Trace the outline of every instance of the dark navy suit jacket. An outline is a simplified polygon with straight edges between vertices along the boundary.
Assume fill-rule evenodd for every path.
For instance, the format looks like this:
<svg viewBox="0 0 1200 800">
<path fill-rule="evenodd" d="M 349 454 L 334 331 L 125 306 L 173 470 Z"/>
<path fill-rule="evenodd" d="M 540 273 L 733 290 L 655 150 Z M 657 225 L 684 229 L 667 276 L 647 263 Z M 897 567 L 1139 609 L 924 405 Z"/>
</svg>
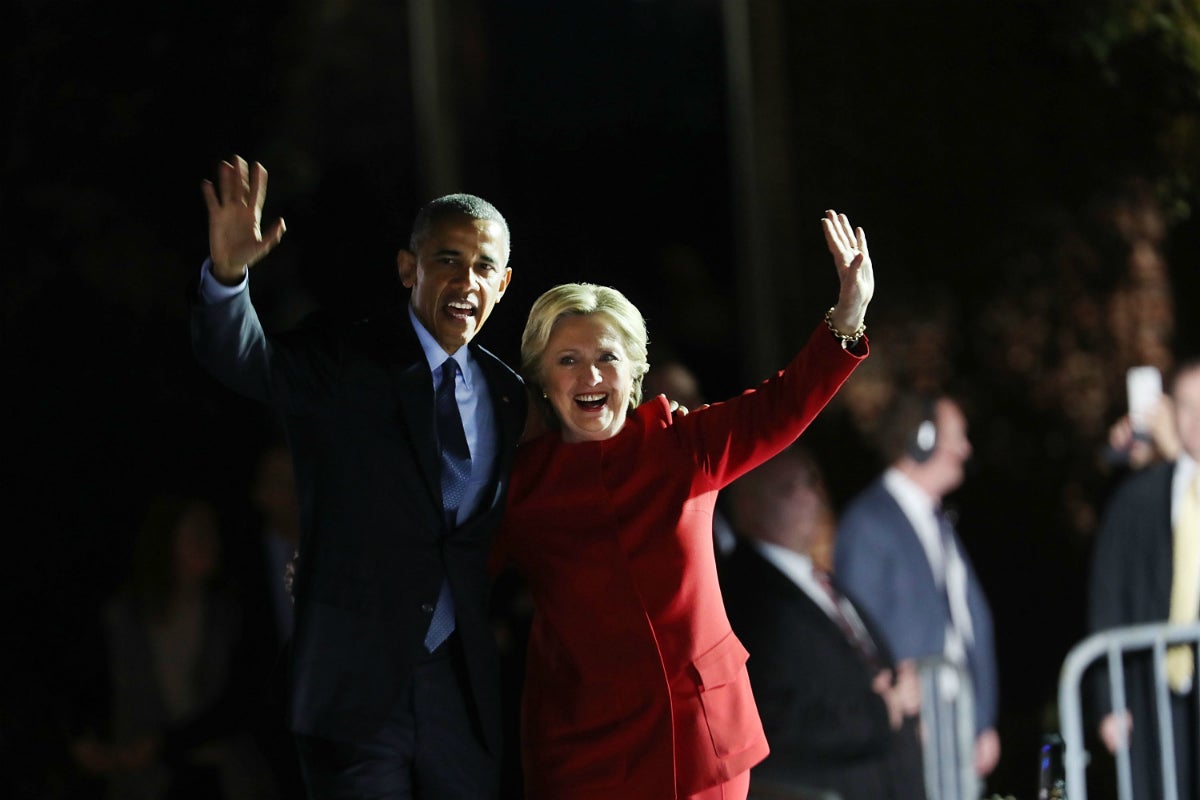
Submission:
<svg viewBox="0 0 1200 800">
<path fill-rule="evenodd" d="M 470 684 L 487 743 L 494 752 L 499 745 L 500 723 L 498 655 L 486 615 L 490 583 L 485 567 L 494 531 L 502 515 L 511 464 L 525 420 L 527 395 L 519 378 L 497 358 L 472 343 L 471 352 L 486 374 L 499 437 L 494 475 L 474 517 L 448 532 L 442 510 L 433 385 L 429 366 L 403 305 L 386 315 L 349 326 L 309 325 L 280 336 L 266 337 L 245 291 L 213 305 L 196 300 L 192 312 L 193 348 L 204 367 L 235 391 L 268 404 L 281 414 L 294 460 L 302 530 L 294 589 L 296 621 L 289 663 L 289 719 L 294 732 L 350 741 L 364 741 L 381 727 L 423 651 L 423 641 L 443 579 L 448 578 L 455 600 L 457 630 L 465 651 Z"/>
<path fill-rule="evenodd" d="M 949 613 L 917 533 L 881 478 L 875 481 L 848 505 L 839 523 L 835 549 L 835 573 L 849 596 L 869 614 L 886 638 L 896 660 L 943 655 Z M 969 658 L 975 699 L 977 732 L 995 726 L 998 704 L 998 681 L 992 617 L 986 597 L 961 541 L 955 536 L 955 544 L 965 563 L 967 575 L 967 601 L 975 637 Z"/>
</svg>

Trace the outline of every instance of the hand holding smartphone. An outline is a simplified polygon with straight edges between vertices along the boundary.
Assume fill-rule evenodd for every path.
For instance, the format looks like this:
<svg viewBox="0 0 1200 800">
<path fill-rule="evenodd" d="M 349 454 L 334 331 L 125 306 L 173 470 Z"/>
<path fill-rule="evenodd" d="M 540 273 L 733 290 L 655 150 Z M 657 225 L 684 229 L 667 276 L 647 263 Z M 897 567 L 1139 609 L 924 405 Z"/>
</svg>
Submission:
<svg viewBox="0 0 1200 800">
<path fill-rule="evenodd" d="M 1127 373 L 1127 396 L 1130 421 L 1135 438 L 1146 439 L 1150 438 L 1150 424 L 1151 416 L 1161 400 L 1163 391 L 1163 386 L 1161 372 L 1155 366 L 1137 366 L 1129 369 Z"/>
</svg>

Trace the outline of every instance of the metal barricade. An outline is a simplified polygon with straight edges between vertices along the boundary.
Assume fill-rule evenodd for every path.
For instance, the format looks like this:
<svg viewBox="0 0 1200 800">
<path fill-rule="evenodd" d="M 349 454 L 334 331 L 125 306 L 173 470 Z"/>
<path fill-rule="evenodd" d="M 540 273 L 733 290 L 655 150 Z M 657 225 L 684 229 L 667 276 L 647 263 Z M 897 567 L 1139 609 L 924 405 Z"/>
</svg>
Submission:
<svg viewBox="0 0 1200 800">
<path fill-rule="evenodd" d="M 927 800 L 977 800 L 982 792 L 982 784 L 976 774 L 974 763 L 975 717 L 973 686 L 968 671 L 962 666 L 941 657 L 929 657 L 918 660 L 916 665 L 921 687 L 921 717 L 923 762 Z"/>
<path fill-rule="evenodd" d="M 1070 800 L 1087 800 L 1085 771 L 1090 758 L 1085 748 L 1081 691 L 1085 671 L 1102 657 L 1106 657 L 1111 706 L 1114 713 L 1127 713 L 1124 654 L 1150 649 L 1152 655 L 1155 707 L 1160 746 L 1159 757 L 1163 776 L 1175 776 L 1175 749 L 1165 665 L 1167 647 L 1173 644 L 1200 644 L 1200 623 L 1173 625 L 1159 623 L 1116 628 L 1094 634 L 1075 645 L 1064 660 L 1059 683 L 1059 711 L 1064 749 L 1067 795 Z M 1174 779 L 1164 779 L 1162 796 L 1157 798 L 1133 798 L 1130 754 L 1127 746 L 1116 752 L 1118 800 L 1178 800 L 1178 791 Z M 1144 731 L 1149 721 L 1134 720 Z M 1200 691 L 1192 694 L 1200 703 Z"/>
</svg>

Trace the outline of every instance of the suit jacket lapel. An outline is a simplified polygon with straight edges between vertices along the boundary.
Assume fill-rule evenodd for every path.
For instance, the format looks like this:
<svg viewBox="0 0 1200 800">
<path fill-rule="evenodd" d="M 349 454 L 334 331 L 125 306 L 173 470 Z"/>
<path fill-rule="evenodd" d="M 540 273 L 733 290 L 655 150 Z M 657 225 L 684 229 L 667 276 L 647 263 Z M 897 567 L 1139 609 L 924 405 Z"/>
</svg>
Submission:
<svg viewBox="0 0 1200 800">
<path fill-rule="evenodd" d="M 516 444 L 523 431 L 525 422 L 522 398 L 510 396 L 509 387 L 514 383 L 512 374 L 506 365 L 484 348 L 471 346 L 472 353 L 482 368 L 486 377 L 496 425 L 497 441 L 495 464 L 490 486 L 499 490 L 498 471 L 505 469 L 510 453 L 514 452 Z"/>
<path fill-rule="evenodd" d="M 757 551 L 753 544 L 747 541 L 739 543 L 739 548 L 746 547 L 748 555 L 756 565 L 755 571 L 759 574 L 765 588 L 777 595 L 781 601 L 792 604 L 799 612 L 810 619 L 814 625 L 824 628 L 829 637 L 857 654 L 854 643 L 850 641 L 839 626 L 820 605 L 789 577 Z"/>
<path fill-rule="evenodd" d="M 1153 490 L 1155 494 L 1151 507 L 1157 518 L 1154 523 L 1155 534 L 1159 539 L 1159 546 L 1151 549 L 1158 554 L 1155 571 L 1157 579 L 1152 582 L 1155 589 L 1154 605 L 1161 610 L 1160 618 L 1165 619 L 1169 618 L 1171 588 L 1174 578 L 1174 534 L 1171 517 L 1173 478 L 1178 465 L 1173 463 L 1169 468 L 1160 469 L 1160 478 Z"/>
</svg>

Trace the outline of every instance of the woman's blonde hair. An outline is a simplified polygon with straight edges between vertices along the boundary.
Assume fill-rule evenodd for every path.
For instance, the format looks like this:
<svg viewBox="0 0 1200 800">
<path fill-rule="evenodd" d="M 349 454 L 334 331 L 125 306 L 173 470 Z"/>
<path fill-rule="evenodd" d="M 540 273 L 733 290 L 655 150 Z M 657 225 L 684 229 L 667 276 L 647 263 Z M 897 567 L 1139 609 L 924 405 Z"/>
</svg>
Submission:
<svg viewBox="0 0 1200 800">
<path fill-rule="evenodd" d="M 565 316 L 584 316 L 597 313 L 605 315 L 616 328 L 631 364 L 632 387 L 630 397 L 631 409 L 641 403 L 642 381 L 648 369 L 647 349 L 649 342 L 645 320 L 635 305 L 614 288 L 585 283 L 572 283 L 557 286 L 545 292 L 533 304 L 521 339 L 521 371 L 525 380 L 534 390 L 536 396 L 541 396 L 544 387 L 541 362 L 556 322 Z"/>
</svg>

